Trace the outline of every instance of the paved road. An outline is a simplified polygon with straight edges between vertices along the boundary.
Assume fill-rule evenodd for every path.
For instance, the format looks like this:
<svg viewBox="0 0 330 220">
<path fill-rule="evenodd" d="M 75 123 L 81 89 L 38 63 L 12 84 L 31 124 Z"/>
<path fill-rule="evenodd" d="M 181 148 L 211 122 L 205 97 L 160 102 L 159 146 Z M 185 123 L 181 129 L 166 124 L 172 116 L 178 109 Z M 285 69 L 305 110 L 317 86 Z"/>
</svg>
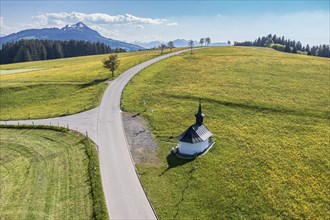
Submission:
<svg viewBox="0 0 330 220">
<path fill-rule="evenodd" d="M 79 132 L 85 135 L 86 135 L 86 131 L 88 135 L 96 144 L 97 142 L 97 120 L 99 111 L 99 107 L 97 107 L 97 108 L 73 115 L 68 116 L 51 118 L 43 119 L 28 120 L 10 121 L 0 121 L 0 124 L 24 124 L 33 125 L 31 124 L 38 125 L 50 125 L 55 126 L 68 127 L 68 128 Z"/>
<path fill-rule="evenodd" d="M 124 131 L 122 119 L 121 115 L 120 102 L 122 92 L 125 86 L 134 75 L 144 68 L 162 59 L 184 52 L 180 51 L 155 58 L 138 65 L 128 70 L 117 78 L 107 89 L 100 105 L 97 132 L 98 136 L 97 143 L 99 144 L 101 168 L 105 168 L 102 172 L 102 177 L 103 185 L 109 185 L 112 187 L 104 187 L 105 195 L 111 200 L 107 203 L 109 212 L 112 219 L 156 219 L 155 215 L 147 198 L 139 181 L 129 150 Z"/>
<path fill-rule="evenodd" d="M 120 103 L 122 91 L 131 78 L 141 70 L 150 65 L 165 58 L 185 52 L 188 50 L 183 50 L 161 56 L 142 63 L 126 71 L 110 84 L 110 86 L 106 89 L 99 107 L 79 114 L 63 117 L 34 120 L 21 120 L 19 124 L 36 124 L 57 125 L 67 127 L 85 134 L 87 130 L 90 137 L 98 145 L 101 175 L 107 208 L 111 219 L 157 219 L 151 205 L 141 185 L 130 154 L 122 122 Z M 7 124 L 17 124 L 17 121 L 8 121 Z"/>
</svg>

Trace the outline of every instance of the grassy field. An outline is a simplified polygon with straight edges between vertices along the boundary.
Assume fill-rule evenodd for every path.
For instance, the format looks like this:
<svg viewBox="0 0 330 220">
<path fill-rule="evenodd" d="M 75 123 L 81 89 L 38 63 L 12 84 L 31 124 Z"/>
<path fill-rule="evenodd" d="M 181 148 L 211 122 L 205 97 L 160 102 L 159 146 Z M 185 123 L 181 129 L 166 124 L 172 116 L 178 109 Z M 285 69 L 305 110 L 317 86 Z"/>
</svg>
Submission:
<svg viewBox="0 0 330 220">
<path fill-rule="evenodd" d="M 107 213 L 101 184 L 96 147 L 88 141 L 85 137 L 75 134 L 64 129 L 53 130 L 49 129 L 31 129 L 31 127 L 7 128 L 2 127 L 0 130 L 0 148 L 1 152 L 0 159 L 0 183 L 1 187 L 0 210 L 0 219 L 12 220 L 21 219 L 107 219 Z"/>
<path fill-rule="evenodd" d="M 186 53 L 160 62 L 142 71 L 129 83 L 124 92 L 122 106 L 126 111 L 142 113 L 144 109 L 143 100 L 147 103 L 147 110 L 144 114 L 152 125 L 154 134 L 157 139 L 159 164 L 141 164 L 137 166 L 143 185 L 160 219 L 275 219 L 281 218 L 298 219 L 328 219 L 330 210 L 329 181 L 330 172 L 329 145 L 329 59 L 283 53 L 266 48 L 220 47 L 194 51 L 193 55 Z M 213 133 L 216 144 L 207 154 L 192 161 L 181 160 L 168 153 L 177 143 L 176 137 L 195 121 L 194 115 L 197 111 L 199 98 L 202 99 L 203 112 L 206 116 L 204 122 Z M 154 122 L 151 117 L 150 109 L 154 110 Z"/>
<path fill-rule="evenodd" d="M 95 56 L 90 56 L 43 61 L 21 63 L 4 65 L 0 65 L 0 69 L 5 72 L 26 69 L 40 69 L 34 71 L 11 74 L 1 74 L 0 95 L 1 110 L 0 113 L 0 120 L 38 118 L 58 116 L 76 113 L 98 106 L 104 91 L 108 85 L 105 81 L 111 76 L 110 72 L 103 68 L 101 60 L 107 57 L 107 55 L 99 55 Z M 131 67 L 136 65 L 142 62 L 160 55 L 160 51 L 155 50 L 136 52 L 122 53 L 118 54 L 121 62 L 120 68 L 114 73 L 116 77 Z M 165 53 L 170 52 L 167 49 Z"/>
</svg>

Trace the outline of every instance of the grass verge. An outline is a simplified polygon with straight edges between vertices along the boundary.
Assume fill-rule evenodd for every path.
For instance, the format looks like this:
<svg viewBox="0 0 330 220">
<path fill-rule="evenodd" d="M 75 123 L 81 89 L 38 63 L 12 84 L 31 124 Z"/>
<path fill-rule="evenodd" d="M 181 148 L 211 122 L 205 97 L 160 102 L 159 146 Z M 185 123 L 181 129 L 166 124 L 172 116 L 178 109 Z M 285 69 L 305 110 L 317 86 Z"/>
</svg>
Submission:
<svg viewBox="0 0 330 220">
<path fill-rule="evenodd" d="M 1 125 L 0 130 L 1 134 L 0 139 L 1 158 L 0 162 L 1 176 L 1 205 L 0 210 L 2 219 L 108 219 L 106 207 L 103 193 L 96 147 L 88 138 L 66 129 L 48 126 L 23 126 Z"/>
</svg>

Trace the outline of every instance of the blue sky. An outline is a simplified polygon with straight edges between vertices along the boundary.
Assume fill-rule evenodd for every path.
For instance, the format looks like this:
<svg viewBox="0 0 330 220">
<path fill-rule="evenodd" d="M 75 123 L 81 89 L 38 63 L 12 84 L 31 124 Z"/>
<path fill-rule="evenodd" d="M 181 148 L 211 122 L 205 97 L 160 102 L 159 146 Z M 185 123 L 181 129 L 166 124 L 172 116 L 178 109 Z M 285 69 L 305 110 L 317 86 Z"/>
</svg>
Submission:
<svg viewBox="0 0 330 220">
<path fill-rule="evenodd" d="M 136 41 L 150 41 L 154 40 L 167 41 L 179 38 L 194 39 L 209 36 L 213 42 L 217 42 L 253 40 L 260 36 L 271 34 L 283 35 L 289 38 L 302 41 L 303 44 L 329 44 L 329 1 L 197 1 L 77 1 L 52 1 L 48 0 L 42 1 L 7 1 L 1 0 L 1 34 L 4 35 L 28 28 L 61 27 L 81 21 L 92 28 L 98 31 L 104 36 L 131 42 Z"/>
</svg>

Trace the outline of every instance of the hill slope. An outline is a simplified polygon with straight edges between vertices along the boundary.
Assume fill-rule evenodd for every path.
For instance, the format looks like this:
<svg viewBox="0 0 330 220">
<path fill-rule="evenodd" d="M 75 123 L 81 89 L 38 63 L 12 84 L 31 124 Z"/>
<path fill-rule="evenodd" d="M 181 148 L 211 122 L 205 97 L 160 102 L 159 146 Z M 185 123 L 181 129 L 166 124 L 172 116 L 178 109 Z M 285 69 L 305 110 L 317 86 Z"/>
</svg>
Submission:
<svg viewBox="0 0 330 220">
<path fill-rule="evenodd" d="M 329 210 L 329 162 L 328 152 L 329 140 L 329 90 L 328 59 L 281 53 L 267 48 L 221 47 L 195 51 L 193 55 L 187 54 L 167 59 L 144 70 L 131 81 L 124 91 L 123 104 L 124 109 L 130 112 L 139 112 L 150 121 L 158 144 L 159 164 L 138 164 L 138 169 L 144 187 L 160 219 L 263 219 L 290 218 L 325 219 Z M 194 115 L 197 111 L 199 98 L 202 98 L 203 112 L 206 116 L 204 122 L 214 135 L 215 145 L 207 154 L 192 161 L 181 160 L 170 154 L 171 148 L 177 146 L 177 136 L 195 122 Z M 154 109 L 154 121 L 151 113 L 149 109 Z M 147 104 L 145 112 L 144 99 Z"/>
<path fill-rule="evenodd" d="M 41 61 L 0 65 L 1 82 L 0 87 L 0 101 L 1 105 L 0 118 L 2 120 L 16 119 L 39 118 L 51 117 L 72 114 L 93 108 L 97 106 L 102 96 L 104 91 L 108 85 L 107 81 L 111 75 L 109 71 L 103 68 L 101 60 L 108 55 L 95 55 L 93 56 L 88 56 Z M 118 54 L 121 63 L 119 67 L 115 72 L 115 78 L 131 67 L 160 55 L 159 50 L 136 51 Z M 171 52 L 167 48 L 164 53 Z"/>
<path fill-rule="evenodd" d="M 91 29 L 81 22 L 73 25 L 67 25 L 61 29 L 57 28 L 30 29 L 21 31 L 20 32 L 11 34 L 0 38 L 0 46 L 8 42 L 14 42 L 23 39 L 56 40 L 81 40 L 93 42 L 101 42 L 109 46 L 113 49 L 118 48 L 122 48 L 128 51 L 134 51 L 145 48 L 139 46 L 124 42 L 108 38 L 103 37 L 96 31 Z"/>
<path fill-rule="evenodd" d="M 0 145 L 1 155 L 0 166 L 1 204 L 0 209 L 1 215 L 1 219 L 107 219 L 107 214 L 100 177 L 96 147 L 92 144 L 84 137 L 62 129 L 55 130 L 47 129 L 15 128 L 6 128 L 0 127 Z M 92 168 L 90 164 L 94 164 Z"/>
</svg>

